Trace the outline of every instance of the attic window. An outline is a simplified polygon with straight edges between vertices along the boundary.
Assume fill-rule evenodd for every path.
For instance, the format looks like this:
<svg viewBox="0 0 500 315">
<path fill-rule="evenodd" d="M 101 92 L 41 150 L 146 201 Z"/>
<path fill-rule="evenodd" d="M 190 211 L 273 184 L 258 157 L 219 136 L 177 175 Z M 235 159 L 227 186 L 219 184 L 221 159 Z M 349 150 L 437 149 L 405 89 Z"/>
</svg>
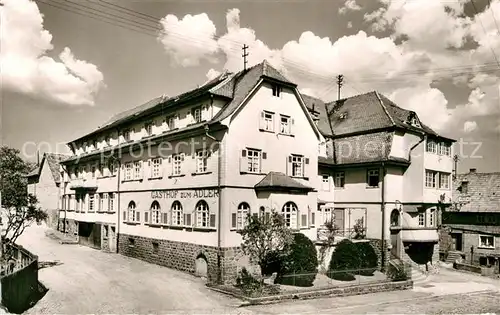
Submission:
<svg viewBox="0 0 500 315">
<path fill-rule="evenodd" d="M 273 85 L 272 88 L 272 95 L 276 97 L 280 97 L 281 95 L 282 89 L 281 87 L 277 85 Z"/>
<path fill-rule="evenodd" d="M 347 112 L 343 112 L 345 113 L 341 113 L 339 116 L 340 119 L 346 119 L 347 117 Z"/>
<path fill-rule="evenodd" d="M 421 126 L 415 112 L 410 112 L 410 113 L 408 117 L 408 123 L 413 126 L 417 127 L 421 127 Z"/>
<path fill-rule="evenodd" d="M 468 182 L 466 181 L 462 181 L 460 188 L 461 193 L 466 194 L 468 193 Z"/>
</svg>

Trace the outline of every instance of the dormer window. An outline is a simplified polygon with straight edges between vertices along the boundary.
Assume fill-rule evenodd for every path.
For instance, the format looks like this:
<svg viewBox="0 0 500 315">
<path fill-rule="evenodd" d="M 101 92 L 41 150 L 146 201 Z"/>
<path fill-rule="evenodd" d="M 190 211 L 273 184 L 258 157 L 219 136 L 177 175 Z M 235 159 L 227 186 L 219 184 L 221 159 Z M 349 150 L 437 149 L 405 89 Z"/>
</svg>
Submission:
<svg viewBox="0 0 500 315">
<path fill-rule="evenodd" d="M 107 146 L 108 144 L 108 147 L 111 143 L 111 139 L 109 135 L 108 135 L 106 136 L 105 137 L 105 142 Z"/>
<path fill-rule="evenodd" d="M 273 85 L 272 88 L 272 95 L 276 97 L 280 97 L 281 95 L 282 89 L 283 88 L 277 85 Z"/>
<path fill-rule="evenodd" d="M 417 127 L 421 127 L 420 123 L 417 116 L 415 112 L 410 112 L 409 116 L 408 117 L 407 123 L 413 126 Z"/>
<path fill-rule="evenodd" d="M 195 123 L 198 123 L 202 121 L 202 110 L 201 106 L 199 106 L 192 109 L 192 115 Z"/>
<path fill-rule="evenodd" d="M 148 122 L 145 124 L 145 128 L 146 134 L 147 136 L 151 136 L 153 133 L 153 124 L 152 122 Z"/>
<path fill-rule="evenodd" d="M 94 150 L 97 150 L 97 140 L 93 139 L 95 140 L 92 140 L 92 146 Z"/>
<path fill-rule="evenodd" d="M 122 135 L 124 139 L 124 141 L 130 141 L 130 130 L 124 130 L 123 132 L 122 130 Z"/>
<path fill-rule="evenodd" d="M 341 118 L 342 120 L 347 118 L 347 112 L 343 112 L 345 113 L 341 113 L 339 116 L 340 120 Z"/>
</svg>

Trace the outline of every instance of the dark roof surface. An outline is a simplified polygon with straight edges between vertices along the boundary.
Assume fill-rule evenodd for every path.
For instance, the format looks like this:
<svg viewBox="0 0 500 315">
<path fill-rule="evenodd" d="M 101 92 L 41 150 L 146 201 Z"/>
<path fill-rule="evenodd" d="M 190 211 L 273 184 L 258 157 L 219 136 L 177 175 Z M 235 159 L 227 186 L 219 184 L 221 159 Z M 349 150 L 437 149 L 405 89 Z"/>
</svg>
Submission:
<svg viewBox="0 0 500 315">
<path fill-rule="evenodd" d="M 318 128 L 323 135 L 332 135 L 332 133 L 328 117 L 326 105 L 323 101 L 317 98 L 301 93 L 302 98 L 306 106 L 310 112 L 314 111 L 319 118 L 318 124 Z"/>
<path fill-rule="evenodd" d="M 454 202 L 458 202 L 457 206 L 458 206 L 460 212 L 500 212 L 500 172 L 494 173 L 476 173 L 458 174 L 453 184 L 452 198 Z M 462 187 L 462 182 L 467 181 L 467 192 Z"/>
<path fill-rule="evenodd" d="M 301 183 L 290 177 L 280 172 L 270 172 L 258 183 L 254 187 L 257 189 L 287 189 L 312 191 L 314 189 Z"/>
<path fill-rule="evenodd" d="M 59 167 L 61 162 L 69 158 L 69 156 L 63 154 L 49 153 L 45 153 L 39 166 L 35 167 L 31 172 L 27 174 L 27 177 L 39 176 L 41 171 L 45 165 L 48 165 L 49 169 L 51 173 L 55 183 L 60 183 L 60 169 Z"/>
</svg>

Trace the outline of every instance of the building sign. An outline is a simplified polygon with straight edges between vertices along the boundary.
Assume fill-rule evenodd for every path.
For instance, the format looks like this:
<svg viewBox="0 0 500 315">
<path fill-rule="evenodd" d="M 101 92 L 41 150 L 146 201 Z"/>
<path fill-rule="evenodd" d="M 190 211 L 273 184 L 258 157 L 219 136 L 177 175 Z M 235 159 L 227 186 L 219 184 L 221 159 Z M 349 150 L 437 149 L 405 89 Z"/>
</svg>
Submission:
<svg viewBox="0 0 500 315">
<path fill-rule="evenodd" d="M 152 199 L 186 199 L 195 198 L 200 199 L 213 198 L 217 198 L 219 195 L 219 191 L 216 189 L 196 189 L 194 190 L 166 190 L 152 191 L 151 194 Z"/>
<path fill-rule="evenodd" d="M 476 216 L 476 224 L 485 225 L 495 225 L 500 224 L 500 220 L 497 220 L 497 217 L 494 215 L 483 214 L 479 214 L 477 215 Z"/>
</svg>

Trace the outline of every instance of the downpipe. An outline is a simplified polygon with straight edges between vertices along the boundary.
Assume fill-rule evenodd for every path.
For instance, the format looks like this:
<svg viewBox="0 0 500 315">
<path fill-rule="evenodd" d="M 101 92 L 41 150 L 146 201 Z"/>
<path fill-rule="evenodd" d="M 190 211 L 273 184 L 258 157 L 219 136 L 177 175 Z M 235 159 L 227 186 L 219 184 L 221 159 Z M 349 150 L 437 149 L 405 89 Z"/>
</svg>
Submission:
<svg viewBox="0 0 500 315">
<path fill-rule="evenodd" d="M 386 224 L 386 220 L 385 199 L 385 179 L 386 171 L 385 164 L 386 163 L 382 162 L 382 168 L 381 189 L 381 199 L 382 221 L 382 231 L 381 258 L 381 271 L 385 273 L 386 246 L 385 236 Z"/>
</svg>

